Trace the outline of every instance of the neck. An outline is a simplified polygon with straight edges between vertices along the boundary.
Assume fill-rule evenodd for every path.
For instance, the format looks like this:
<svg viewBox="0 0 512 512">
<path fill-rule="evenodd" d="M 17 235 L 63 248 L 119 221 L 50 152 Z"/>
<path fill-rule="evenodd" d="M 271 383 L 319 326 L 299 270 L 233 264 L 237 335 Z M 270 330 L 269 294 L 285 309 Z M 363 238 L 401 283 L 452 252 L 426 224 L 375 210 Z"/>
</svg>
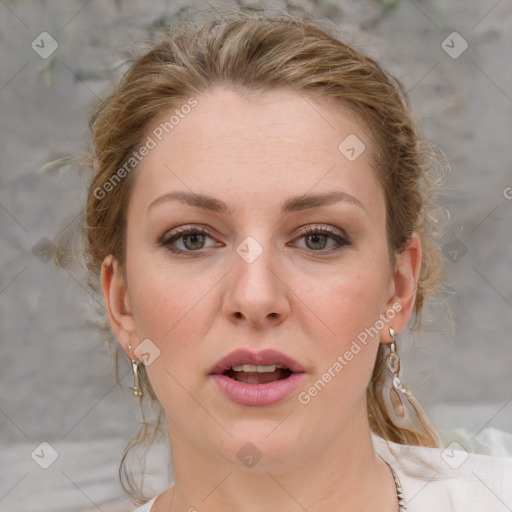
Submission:
<svg viewBox="0 0 512 512">
<path fill-rule="evenodd" d="M 232 510 L 247 512 L 259 512 L 263 510 L 279 510 L 283 512 L 295 512 L 300 509 L 315 512 L 335 510 L 339 512 L 366 511 L 397 512 L 396 486 L 389 468 L 375 453 L 365 410 L 359 416 L 359 422 L 354 422 L 341 432 L 330 437 L 325 436 L 309 449 L 303 445 L 283 462 L 283 457 L 265 463 L 265 456 L 250 468 L 224 457 L 222 453 L 204 450 L 167 418 L 173 462 L 175 483 L 168 506 L 153 509 L 172 512 L 208 510 L 214 512 Z"/>
</svg>

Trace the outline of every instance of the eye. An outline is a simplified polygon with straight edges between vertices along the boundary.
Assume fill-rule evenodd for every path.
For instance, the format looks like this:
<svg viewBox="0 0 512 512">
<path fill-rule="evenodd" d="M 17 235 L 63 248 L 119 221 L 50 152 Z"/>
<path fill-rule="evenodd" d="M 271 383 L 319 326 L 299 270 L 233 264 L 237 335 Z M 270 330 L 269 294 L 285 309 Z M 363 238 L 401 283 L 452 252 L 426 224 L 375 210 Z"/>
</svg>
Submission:
<svg viewBox="0 0 512 512">
<path fill-rule="evenodd" d="M 183 226 L 164 234 L 157 243 L 175 254 L 180 254 L 198 252 L 208 247 L 223 245 L 216 243 L 205 245 L 207 239 L 213 240 L 213 237 L 208 230 L 200 227 L 190 226 Z M 339 250 L 346 246 L 352 245 L 351 243 L 343 232 L 328 226 L 310 226 L 301 232 L 301 234 L 298 239 L 305 239 L 305 249 L 315 253 L 328 254 Z M 331 247 L 327 248 L 330 240 Z"/>
<path fill-rule="evenodd" d="M 197 251 L 205 248 L 205 242 L 207 238 L 213 239 L 209 231 L 203 228 L 188 226 L 183 226 L 165 234 L 159 241 L 159 244 L 165 247 L 172 252 L 176 254 Z M 178 247 L 177 245 L 181 245 L 183 247 Z"/>
<path fill-rule="evenodd" d="M 306 248 L 313 252 L 330 253 L 340 250 L 345 246 L 351 245 L 351 243 L 343 233 L 329 226 L 310 226 L 302 232 L 299 239 L 305 239 Z M 327 249 L 330 240 L 334 245 Z"/>
</svg>

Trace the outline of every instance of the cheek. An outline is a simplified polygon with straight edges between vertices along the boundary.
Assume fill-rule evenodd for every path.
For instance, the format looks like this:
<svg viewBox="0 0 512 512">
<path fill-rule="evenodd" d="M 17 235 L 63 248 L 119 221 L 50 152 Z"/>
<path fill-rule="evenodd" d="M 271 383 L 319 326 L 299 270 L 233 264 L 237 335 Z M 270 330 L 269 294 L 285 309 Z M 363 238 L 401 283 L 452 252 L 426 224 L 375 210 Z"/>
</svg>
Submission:
<svg viewBox="0 0 512 512">
<path fill-rule="evenodd" d="M 127 267 L 129 288 L 133 312 L 135 318 L 138 341 L 149 339 L 158 348 L 159 356 L 152 364 L 147 366 L 147 372 L 156 392 L 161 388 L 176 387 L 190 380 L 191 369 L 198 369 L 201 351 L 218 311 L 219 299 L 215 294 L 221 274 L 195 272 L 183 272 L 163 258 L 148 255 L 132 253 L 132 258 Z M 172 379 L 170 375 L 176 378 L 177 382 Z"/>
<path fill-rule="evenodd" d="M 372 329 L 376 324 L 382 312 L 385 284 L 384 273 L 374 266 L 354 265 L 344 273 L 331 277 L 328 286 L 317 286 L 311 291 L 310 300 L 311 308 L 329 329 L 321 326 L 322 335 L 315 335 L 311 328 L 308 335 L 314 343 L 315 357 L 315 372 L 297 396 L 299 410 L 311 418 L 320 418 L 326 435 L 335 435 L 340 427 L 340 421 L 346 421 L 358 414 L 366 414 L 366 410 L 363 406 L 367 387 L 371 377 L 379 344 L 378 336 Z M 317 425 L 311 422 L 312 436 Z"/>
<path fill-rule="evenodd" d="M 133 296 L 132 304 L 137 326 L 137 331 L 140 339 L 150 338 L 164 350 L 168 349 L 175 344 L 180 345 L 187 341 L 193 342 L 197 332 L 201 332 L 202 328 L 207 322 L 207 312 L 205 307 L 214 282 L 206 276 L 198 277 L 182 276 L 170 269 L 160 271 L 154 265 L 145 267 L 144 271 L 132 276 L 130 291 Z M 189 349 L 194 347 L 188 343 Z"/>
<path fill-rule="evenodd" d="M 380 268 L 377 264 L 352 266 L 346 273 L 332 277 L 328 285 L 315 288 L 311 295 L 309 304 L 315 305 L 313 310 L 322 321 L 324 335 L 317 339 L 316 349 L 318 350 L 319 374 L 330 371 L 336 375 L 334 386 L 328 385 L 333 393 L 347 392 L 349 388 L 364 390 L 371 376 L 379 342 L 379 331 L 384 327 L 381 318 L 388 288 L 387 269 L 384 265 Z M 330 380 L 327 374 L 326 380 Z"/>
<path fill-rule="evenodd" d="M 127 244 L 127 276 L 129 293 L 136 322 L 139 339 L 149 338 L 161 344 L 168 339 L 183 339 L 183 326 L 187 326 L 185 330 L 193 328 L 191 317 L 198 318 L 197 312 L 201 307 L 201 299 L 205 297 L 215 283 L 214 276 L 206 275 L 197 270 L 196 264 L 185 268 L 191 268 L 190 272 L 184 272 L 183 262 L 173 264 L 171 259 L 163 248 L 148 248 L 148 242 L 142 234 L 129 233 Z"/>
<path fill-rule="evenodd" d="M 194 406 L 186 389 L 190 388 L 191 376 L 198 374 L 198 364 L 202 347 L 201 341 L 208 335 L 212 312 L 207 310 L 209 291 L 212 286 L 209 279 L 193 279 L 180 277 L 176 272 L 165 271 L 154 265 L 146 265 L 143 272 L 133 269 L 131 281 L 131 293 L 134 297 L 132 302 L 136 325 L 138 341 L 149 339 L 153 345 L 149 345 L 158 356 L 145 368 L 153 389 L 160 403 L 169 412 L 174 416 L 183 410 L 188 410 Z"/>
<path fill-rule="evenodd" d="M 337 348 L 342 348 L 361 332 L 375 324 L 383 310 L 386 299 L 386 293 L 389 287 L 387 268 L 375 262 L 361 263 L 348 267 L 337 275 L 332 275 L 330 279 L 321 286 L 317 286 L 310 297 L 310 304 L 315 304 L 315 310 L 326 326 L 331 328 L 325 332 L 330 332 L 332 338 L 338 340 Z"/>
</svg>

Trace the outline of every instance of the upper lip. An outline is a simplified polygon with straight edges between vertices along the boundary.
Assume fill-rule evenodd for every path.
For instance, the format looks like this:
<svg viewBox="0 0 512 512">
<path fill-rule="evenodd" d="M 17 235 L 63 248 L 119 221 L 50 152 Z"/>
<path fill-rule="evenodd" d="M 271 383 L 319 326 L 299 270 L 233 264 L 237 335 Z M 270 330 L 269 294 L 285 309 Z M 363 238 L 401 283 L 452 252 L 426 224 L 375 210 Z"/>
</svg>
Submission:
<svg viewBox="0 0 512 512">
<path fill-rule="evenodd" d="M 222 374 L 234 366 L 247 364 L 248 365 L 261 365 L 259 366 L 276 365 L 285 367 L 293 372 L 300 373 L 305 371 L 302 365 L 290 357 L 274 349 L 266 349 L 259 352 L 253 352 L 247 349 L 237 349 L 219 360 L 210 370 L 210 374 Z"/>
</svg>

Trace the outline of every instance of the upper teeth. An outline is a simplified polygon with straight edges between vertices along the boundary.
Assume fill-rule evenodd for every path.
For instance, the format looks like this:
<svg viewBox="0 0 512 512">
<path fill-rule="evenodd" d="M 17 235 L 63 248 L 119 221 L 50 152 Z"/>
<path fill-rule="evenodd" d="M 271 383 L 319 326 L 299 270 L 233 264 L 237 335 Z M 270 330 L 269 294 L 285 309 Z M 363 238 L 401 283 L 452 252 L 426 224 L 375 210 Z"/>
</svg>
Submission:
<svg viewBox="0 0 512 512">
<path fill-rule="evenodd" d="M 286 367 L 275 365 L 262 366 L 256 365 L 239 365 L 237 366 L 233 366 L 232 369 L 233 371 L 242 372 L 252 373 L 256 372 L 260 373 L 273 372 L 278 368 L 286 368 Z"/>
</svg>

